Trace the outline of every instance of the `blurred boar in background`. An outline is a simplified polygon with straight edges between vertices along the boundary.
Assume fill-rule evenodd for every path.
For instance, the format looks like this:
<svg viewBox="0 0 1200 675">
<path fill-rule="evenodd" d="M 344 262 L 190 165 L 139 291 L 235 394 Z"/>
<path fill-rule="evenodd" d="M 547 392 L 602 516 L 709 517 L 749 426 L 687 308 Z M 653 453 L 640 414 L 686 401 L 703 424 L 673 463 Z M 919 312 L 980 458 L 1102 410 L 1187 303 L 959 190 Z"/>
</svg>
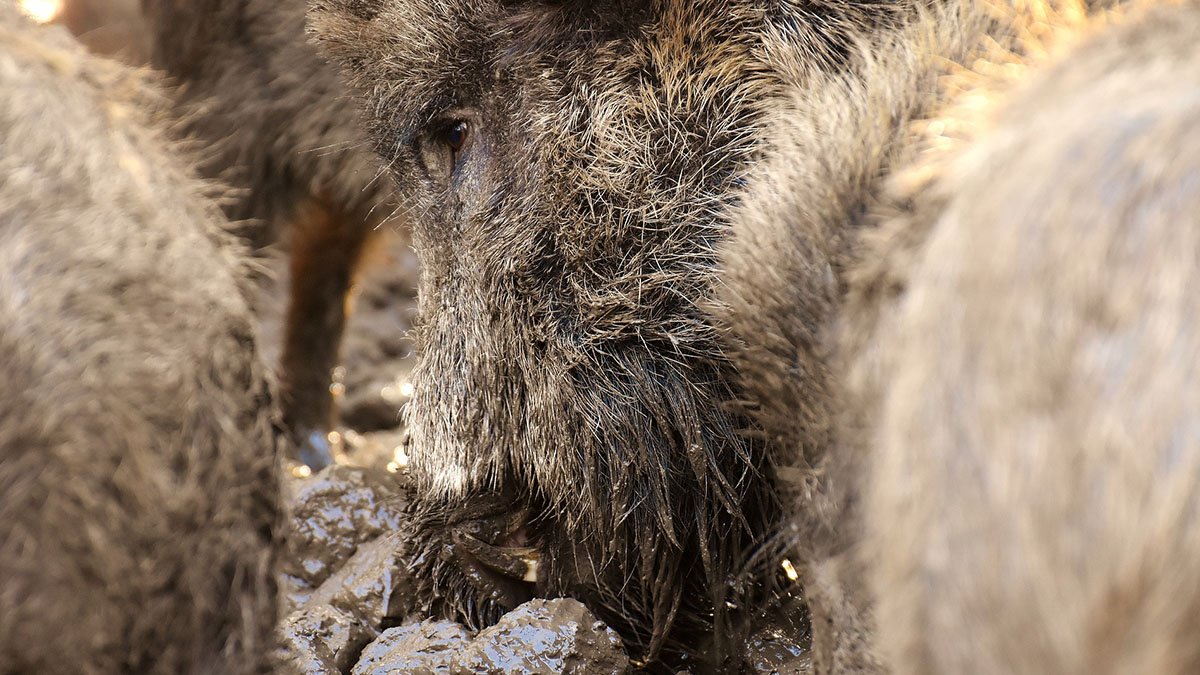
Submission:
<svg viewBox="0 0 1200 675">
<path fill-rule="evenodd" d="M 895 673 L 1193 673 L 1200 670 L 1200 435 L 1200 88 L 1200 4 L 1165 5 L 1089 41 L 1018 88 L 968 147 L 928 171 L 928 182 L 906 197 L 875 240 L 871 258 L 895 262 L 885 276 L 863 274 L 856 311 L 871 316 L 855 379 L 866 408 L 864 516 L 881 643 Z"/>
<path fill-rule="evenodd" d="M 1196 219 L 1197 170 L 1192 152 L 1197 108 L 1197 6 L 1167 6 L 1091 41 L 1057 65 L 1041 69 L 1046 45 L 1081 27 L 1103 32 L 1106 18 L 1087 16 L 1114 3 L 962 2 L 931 9 L 907 28 L 859 46 L 862 59 L 838 77 L 795 77 L 772 118 L 773 140 L 735 209 L 717 310 L 743 394 L 766 437 L 793 449 L 793 464 L 778 470 L 794 502 L 793 550 L 812 623 L 816 672 L 979 673 L 1193 672 L 1197 658 L 1188 617 L 1196 613 L 1196 538 L 1193 525 L 1198 488 L 1190 421 L 1195 415 L 1191 365 L 1200 355 L 1187 299 L 1198 251 L 1189 229 Z M 993 116 L 975 110 L 983 102 L 1002 111 Z"/>
<path fill-rule="evenodd" d="M 278 436 L 272 423 L 272 399 L 248 309 L 245 253 L 228 231 L 211 186 L 194 177 L 187 158 L 167 140 L 170 102 L 147 74 L 87 54 L 62 29 L 34 26 L 8 2 L 0 7 L 0 250 L 0 596 L 0 671 L 7 673 L 257 673 L 266 670 L 274 619 L 273 544 L 277 494 L 273 465 Z"/>
<path fill-rule="evenodd" d="M 175 113 L 183 121 L 181 131 L 204 148 L 200 171 L 238 188 L 225 203 L 226 216 L 244 224 L 242 231 L 257 248 L 283 240 L 290 251 L 290 299 L 287 313 L 281 374 L 281 397 L 287 426 L 301 444 L 301 458 L 316 468 L 330 461 L 326 436 L 335 421 L 330 385 L 345 321 L 347 295 L 357 263 L 372 230 L 384 226 L 399 208 L 390 175 L 384 174 L 361 129 L 359 114 L 338 71 L 325 62 L 304 34 L 305 3 L 301 0 L 193 0 L 141 0 L 148 28 L 152 64 L 166 72 L 179 87 Z"/>
</svg>

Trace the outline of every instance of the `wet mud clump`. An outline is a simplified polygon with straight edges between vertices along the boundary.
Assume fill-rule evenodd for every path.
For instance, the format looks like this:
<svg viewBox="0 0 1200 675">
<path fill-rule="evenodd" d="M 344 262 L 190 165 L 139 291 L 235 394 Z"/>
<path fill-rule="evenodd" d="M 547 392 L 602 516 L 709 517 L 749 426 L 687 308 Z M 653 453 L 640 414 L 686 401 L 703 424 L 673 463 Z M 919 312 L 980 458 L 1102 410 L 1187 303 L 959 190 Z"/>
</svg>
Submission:
<svg viewBox="0 0 1200 675">
<path fill-rule="evenodd" d="M 580 602 L 570 599 L 533 600 L 508 613 L 496 624 L 480 632 L 456 657 L 452 665 L 452 673 L 521 674 L 617 675 L 628 671 L 630 664 L 618 635 L 598 620 Z"/>
<path fill-rule="evenodd" d="M 279 629 L 282 646 L 278 661 L 284 671 L 304 675 L 336 675 L 347 672 L 353 665 L 362 649 L 374 636 L 370 630 L 334 608 L 324 605 L 317 605 L 296 612 L 286 618 Z"/>
<path fill-rule="evenodd" d="M 410 673 L 414 675 L 438 675 L 450 673 L 453 659 L 467 647 L 472 637 L 463 626 L 452 622 L 426 620 L 389 629 L 364 650 L 359 661 L 351 671 L 351 675 L 388 675 L 399 672 Z"/>
<path fill-rule="evenodd" d="M 63 29 L 34 26 L 8 2 L 0 7 L 0 198 L 0 562 L 0 673 L 264 673 L 275 619 L 274 551 L 278 500 L 274 403 L 251 317 L 247 260 L 218 207 L 216 189 L 194 177 L 188 155 L 168 141 L 169 101 L 149 74 L 89 56 Z"/>
<path fill-rule="evenodd" d="M 293 504 L 292 529 L 298 532 L 285 567 L 294 573 L 284 575 L 283 613 L 291 613 L 282 621 L 280 662 L 295 672 L 311 675 L 330 673 L 621 673 L 631 667 L 618 636 L 575 600 L 534 600 L 505 615 L 497 624 L 477 634 L 454 622 L 422 620 L 412 613 L 416 583 L 406 566 L 408 541 L 384 528 L 403 505 L 404 494 L 378 479 L 392 474 L 332 465 L 312 478 L 299 480 L 289 491 Z"/>
<path fill-rule="evenodd" d="M 406 496 L 390 474 L 382 470 L 332 465 L 310 479 L 288 479 L 287 499 L 290 515 L 288 554 L 281 578 L 280 615 L 287 617 L 282 621 L 283 660 L 302 673 L 326 672 L 322 668 L 334 668 L 334 672 L 344 672 L 357 661 L 360 650 L 388 627 L 398 624 L 406 616 L 412 603 L 412 578 L 403 564 L 404 541 L 395 533 Z"/>
<path fill-rule="evenodd" d="M 326 468 L 310 479 L 289 481 L 287 493 L 291 526 L 288 533 L 289 554 L 284 571 L 305 587 L 316 588 L 341 568 L 362 544 L 399 529 L 405 501 L 402 486 L 397 486 L 395 476 L 378 471 L 337 465 Z"/>
<path fill-rule="evenodd" d="M 472 637 L 462 626 L 451 622 L 426 620 L 389 629 L 364 650 L 359 661 L 350 672 L 354 675 L 386 675 L 397 673 L 463 675 L 614 675 L 627 672 L 631 667 L 617 634 L 598 620 L 578 601 L 567 599 L 534 600 L 505 615 L 497 624 Z"/>
</svg>

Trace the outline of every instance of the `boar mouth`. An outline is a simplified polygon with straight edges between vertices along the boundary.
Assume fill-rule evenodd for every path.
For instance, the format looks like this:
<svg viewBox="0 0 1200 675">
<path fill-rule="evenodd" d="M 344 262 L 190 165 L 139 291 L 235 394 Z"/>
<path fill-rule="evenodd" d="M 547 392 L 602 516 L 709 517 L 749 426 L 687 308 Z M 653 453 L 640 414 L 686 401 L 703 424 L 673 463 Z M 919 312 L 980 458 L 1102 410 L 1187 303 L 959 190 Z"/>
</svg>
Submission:
<svg viewBox="0 0 1200 675">
<path fill-rule="evenodd" d="M 451 531 L 452 550 L 456 561 L 464 574 L 477 591 L 490 597 L 499 605 L 511 609 L 533 598 L 539 578 L 540 551 L 531 545 L 527 526 L 531 513 L 530 508 L 459 522 Z"/>
</svg>

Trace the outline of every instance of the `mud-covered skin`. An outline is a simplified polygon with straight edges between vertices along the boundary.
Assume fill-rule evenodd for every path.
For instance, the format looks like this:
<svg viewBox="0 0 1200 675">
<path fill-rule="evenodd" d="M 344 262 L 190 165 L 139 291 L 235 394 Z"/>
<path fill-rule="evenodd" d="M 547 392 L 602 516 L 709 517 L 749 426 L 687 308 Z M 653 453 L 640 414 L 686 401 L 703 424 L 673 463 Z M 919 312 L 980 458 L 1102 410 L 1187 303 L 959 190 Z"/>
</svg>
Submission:
<svg viewBox="0 0 1200 675">
<path fill-rule="evenodd" d="M 0 549 L 0 673 L 162 674 L 263 673 L 274 621 L 273 538 L 278 495 L 273 469 L 277 437 L 271 420 L 273 405 L 247 302 L 248 276 L 244 252 L 228 233 L 211 187 L 197 180 L 157 122 L 170 103 L 145 73 L 90 56 L 61 28 L 35 27 L 8 2 L 0 7 L 0 201 Z"/>
<path fill-rule="evenodd" d="M 423 267 L 414 397 L 407 409 L 412 470 L 419 492 L 413 518 L 426 610 L 461 617 L 477 626 L 494 620 L 509 604 L 468 583 L 447 545 L 477 521 L 529 509 L 531 519 L 487 544 L 507 549 L 530 541 L 542 555 L 536 594 L 574 594 L 622 633 L 636 657 L 656 658 L 667 644 L 675 651 L 741 601 L 731 586 L 773 518 L 766 459 L 737 407 L 722 351 L 705 311 L 726 226 L 722 216 L 760 142 L 759 110 L 781 85 L 766 58 L 775 41 L 801 41 L 810 71 L 841 64 L 851 33 L 873 22 L 889 22 L 906 3 L 838 2 L 764 9 L 755 2 L 425 2 L 313 1 L 310 23 L 323 47 L 343 63 L 364 95 L 377 147 L 404 190 Z M 734 634 L 723 625 L 718 642 Z"/>
<path fill-rule="evenodd" d="M 335 420 L 329 387 L 344 326 L 346 296 L 357 264 L 372 229 L 387 226 L 397 207 L 392 180 L 383 173 L 360 125 L 360 114 L 338 72 L 320 56 L 304 35 L 304 0 L 141 0 L 151 33 L 151 64 L 166 71 L 181 87 L 176 113 L 185 121 L 185 132 L 205 147 L 202 170 L 242 190 L 225 204 L 228 217 L 245 223 L 244 233 L 258 247 L 286 240 L 289 249 L 291 290 L 286 322 L 281 389 L 287 425 L 304 444 L 305 459 L 318 468 L 329 460 L 325 436 Z"/>
<path fill-rule="evenodd" d="M 1200 608 L 1200 443 L 1195 434 L 1200 417 L 1197 253 L 1200 241 L 1200 4 L 1166 5 L 1086 43 L 1016 91 L 968 149 L 944 164 L 875 241 L 874 257 L 893 261 L 886 275 L 864 275 L 855 289 L 871 329 L 857 360 L 859 392 L 871 406 L 866 462 L 872 469 L 864 508 L 882 643 L 896 673 L 1188 673 L 1200 670 L 1200 648 L 1195 639 Z"/>
</svg>

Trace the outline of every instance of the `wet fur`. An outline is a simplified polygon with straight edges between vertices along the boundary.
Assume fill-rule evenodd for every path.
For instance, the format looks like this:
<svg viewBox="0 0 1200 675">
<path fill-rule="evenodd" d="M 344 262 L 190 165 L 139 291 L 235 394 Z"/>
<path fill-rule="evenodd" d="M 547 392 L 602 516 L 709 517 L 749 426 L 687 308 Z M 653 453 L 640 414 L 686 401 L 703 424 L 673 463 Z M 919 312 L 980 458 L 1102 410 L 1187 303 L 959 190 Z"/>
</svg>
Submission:
<svg viewBox="0 0 1200 675">
<path fill-rule="evenodd" d="M 8 2 L 0 7 L 0 128 L 0 464 L 0 673 L 256 673 L 266 670 L 275 611 L 272 530 L 276 522 L 275 443 L 270 389 L 258 353 L 246 299 L 247 259 L 228 233 L 212 187 L 197 180 L 167 137 L 168 99 L 146 74 L 89 56 L 63 30 L 34 26 Z"/>
<path fill-rule="evenodd" d="M 423 267 L 415 397 L 405 413 L 412 436 L 411 467 L 422 497 L 415 502 L 414 532 L 425 610 L 456 615 L 477 625 L 494 620 L 506 606 L 470 585 L 447 552 L 456 529 L 496 508 L 533 510 L 531 529 L 545 564 L 537 593 L 578 595 L 619 630 L 639 659 L 690 648 L 717 622 L 718 653 L 738 638 L 727 623 L 726 603 L 754 597 L 738 585 L 750 556 L 776 526 L 778 508 L 763 442 L 741 408 L 721 342 L 708 314 L 730 207 L 763 143 L 763 108 L 791 79 L 842 68 L 858 32 L 901 20 L 907 3 L 824 2 L 766 10 L 751 2 L 408 2 L 319 0 L 312 3 L 311 24 L 320 43 L 343 64 L 363 94 L 377 146 L 405 191 Z M 443 185 L 423 171 L 419 149 L 447 115 L 470 114 L 478 126 L 481 158 L 456 185 Z M 783 73 L 773 63 L 772 51 L 799 43 L 807 73 Z"/>
</svg>

